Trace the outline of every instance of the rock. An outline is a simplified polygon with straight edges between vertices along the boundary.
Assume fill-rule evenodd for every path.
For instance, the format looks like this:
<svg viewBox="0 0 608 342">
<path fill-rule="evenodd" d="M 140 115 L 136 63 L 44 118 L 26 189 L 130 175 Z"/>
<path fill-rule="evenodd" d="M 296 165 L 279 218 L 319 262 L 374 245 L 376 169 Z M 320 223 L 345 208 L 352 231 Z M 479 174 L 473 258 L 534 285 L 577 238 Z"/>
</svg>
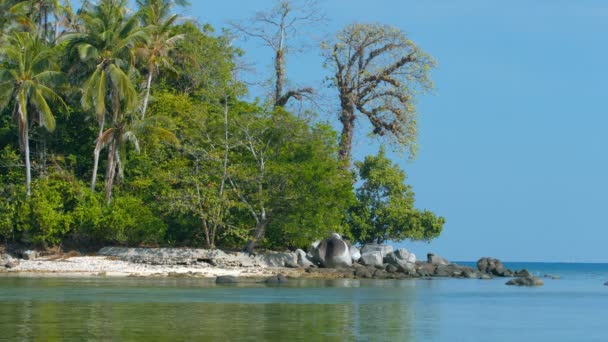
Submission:
<svg viewBox="0 0 608 342">
<path fill-rule="evenodd" d="M 603 284 L 606 286 L 608 286 L 608 281 Z"/>
<path fill-rule="evenodd" d="M 486 280 L 494 279 L 489 274 L 483 273 L 479 276 L 479 279 Z"/>
<path fill-rule="evenodd" d="M 372 278 L 373 273 L 369 272 L 371 271 L 364 267 L 357 267 L 354 273 L 355 277 L 360 278 Z"/>
<path fill-rule="evenodd" d="M 353 262 L 358 262 L 361 257 L 361 253 L 358 248 L 354 246 L 350 246 L 349 249 L 350 255 L 351 253 L 351 258 Z"/>
<path fill-rule="evenodd" d="M 427 261 L 429 264 L 438 265 L 447 265 L 451 263 L 444 258 L 440 256 L 436 255 L 432 253 L 428 253 L 427 256 Z"/>
<path fill-rule="evenodd" d="M 226 275 L 222 276 L 218 276 L 216 279 L 216 283 L 219 284 L 223 284 L 238 283 L 238 278 L 234 276 L 229 275 Z"/>
<path fill-rule="evenodd" d="M 297 263 L 300 267 L 305 268 L 313 267 L 315 266 L 307 254 L 307 253 L 300 249 L 298 249 L 295 251 L 297 259 Z"/>
<path fill-rule="evenodd" d="M 389 253 L 393 251 L 393 247 L 391 245 L 379 244 L 365 244 L 361 249 L 360 253 L 362 255 L 366 253 L 373 252 L 380 252 L 383 259 L 388 253 Z"/>
<path fill-rule="evenodd" d="M 410 273 L 414 271 L 416 267 L 415 262 L 416 262 L 416 258 L 414 254 L 407 251 L 406 249 L 401 248 L 393 252 L 388 253 L 384 258 L 384 262 L 393 265 L 397 267 L 400 272 Z"/>
<path fill-rule="evenodd" d="M 289 260 L 285 262 L 285 267 L 290 268 L 300 268 L 300 265 L 298 263 L 291 260 Z"/>
<path fill-rule="evenodd" d="M 383 264 L 383 259 L 381 253 L 378 251 L 374 251 L 372 252 L 362 253 L 360 260 L 361 263 L 367 266 L 382 266 Z"/>
<path fill-rule="evenodd" d="M 554 280 L 558 280 L 562 278 L 561 277 L 556 275 L 545 274 L 544 277 L 545 278 L 549 278 Z"/>
<path fill-rule="evenodd" d="M 33 260 L 37 258 L 38 256 L 38 252 L 36 251 L 31 250 L 27 250 L 22 253 L 22 258 L 25 260 Z"/>
<path fill-rule="evenodd" d="M 452 264 L 448 264 L 450 265 L 438 265 L 435 271 L 434 275 L 440 277 L 459 277 L 461 276 L 463 271 L 462 270 L 459 266 Z"/>
<path fill-rule="evenodd" d="M 478 260 L 477 265 L 479 271 L 483 273 L 504 277 L 512 276 L 513 272 L 505 268 L 503 264 L 500 260 L 487 257 L 485 257 Z"/>
<path fill-rule="evenodd" d="M 506 284 L 507 285 L 522 286 L 540 286 L 544 285 L 544 282 L 538 277 L 520 277 L 509 280 Z"/>
<path fill-rule="evenodd" d="M 13 268 L 18 266 L 19 264 L 19 260 L 11 257 L 10 255 L 6 254 L 2 255 L 0 255 L 0 268 Z"/>
<path fill-rule="evenodd" d="M 526 269 L 522 269 L 522 270 L 514 272 L 514 276 L 517 277 L 519 277 L 530 278 L 534 276 Z"/>
<path fill-rule="evenodd" d="M 286 277 L 282 274 L 277 274 L 277 275 L 266 278 L 264 282 L 268 284 L 278 284 L 287 283 L 288 281 L 287 277 Z"/>
<path fill-rule="evenodd" d="M 313 261 L 324 267 L 333 268 L 348 267 L 352 267 L 352 258 L 349 250 L 349 246 L 338 234 L 334 233 L 329 237 L 323 240 L 312 250 Z"/>
<path fill-rule="evenodd" d="M 378 279 L 386 279 L 390 277 L 391 275 L 387 272 L 385 270 L 377 269 L 373 274 L 373 278 Z"/>
<path fill-rule="evenodd" d="M 418 265 L 416 271 L 419 276 L 424 277 L 430 276 L 434 274 L 436 270 L 437 266 L 427 263 L 420 263 L 422 264 Z"/>
<path fill-rule="evenodd" d="M 391 273 L 395 273 L 399 270 L 398 269 L 396 266 L 389 264 L 388 263 L 385 269 L 387 272 Z"/>
<path fill-rule="evenodd" d="M 470 268 L 466 268 L 462 270 L 462 275 L 464 278 L 473 279 L 479 278 L 479 274 L 474 270 Z"/>
<path fill-rule="evenodd" d="M 255 257 L 257 264 L 263 267 L 289 267 L 288 264 L 298 266 L 296 253 L 286 252 L 265 252 L 257 255 Z"/>
</svg>

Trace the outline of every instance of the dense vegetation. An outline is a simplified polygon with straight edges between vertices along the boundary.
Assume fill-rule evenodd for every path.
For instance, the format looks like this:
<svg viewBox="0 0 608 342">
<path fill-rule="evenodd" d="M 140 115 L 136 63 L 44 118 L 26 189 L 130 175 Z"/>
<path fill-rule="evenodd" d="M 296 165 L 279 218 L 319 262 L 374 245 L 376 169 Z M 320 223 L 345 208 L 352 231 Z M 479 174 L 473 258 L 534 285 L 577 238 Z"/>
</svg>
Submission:
<svg viewBox="0 0 608 342">
<path fill-rule="evenodd" d="M 332 231 L 343 234 L 358 242 L 412 239 L 430 240 L 440 234 L 444 221 L 430 212 L 415 209 L 412 188 L 404 183 L 406 175 L 386 157 L 383 150 L 350 168 L 352 128 L 358 112 L 368 117 L 377 135 L 393 134 L 397 143 L 411 149 L 416 132 L 412 96 L 418 86 L 431 87 L 427 73 L 433 62 L 398 30 L 377 25 L 352 25 L 339 33 L 336 45 L 325 44 L 329 62 L 334 61 L 336 85 L 343 108 L 341 138 L 330 124 L 291 113 L 287 103 L 315 93 L 313 88 L 285 90 L 284 41 L 289 28 L 281 26 L 280 45 L 274 45 L 276 71 L 275 94 L 265 101 L 246 102 L 247 86 L 237 78 L 238 61 L 243 52 L 232 46 L 228 34 L 216 34 L 212 28 L 178 18 L 174 13 L 177 6 L 187 6 L 186 1 L 138 0 L 136 9 L 129 9 L 127 0 L 84 1 L 78 9 L 71 8 L 71 1 L 35 0 L 24 1 L 0 0 L 0 241 L 45 247 L 69 244 L 96 246 L 104 244 L 197 246 L 253 249 L 258 246 L 276 249 L 302 247 Z M 295 9 L 290 2 L 280 1 L 270 16 L 278 14 L 284 23 Z M 346 71 L 341 63 L 352 44 L 356 52 L 349 62 L 360 68 Z M 383 65 L 373 59 L 390 52 Z M 374 44 L 365 43 L 372 36 Z"/>
</svg>

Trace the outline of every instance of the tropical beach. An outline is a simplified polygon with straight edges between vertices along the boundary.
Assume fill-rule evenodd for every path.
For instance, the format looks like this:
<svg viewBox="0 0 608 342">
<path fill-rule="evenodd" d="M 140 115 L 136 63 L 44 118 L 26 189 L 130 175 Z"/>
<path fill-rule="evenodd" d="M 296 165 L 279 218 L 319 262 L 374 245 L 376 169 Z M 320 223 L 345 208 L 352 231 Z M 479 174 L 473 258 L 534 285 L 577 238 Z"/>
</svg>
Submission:
<svg viewBox="0 0 608 342">
<path fill-rule="evenodd" d="M 203 340 L 468 341 L 608 341 L 603 319 L 608 313 L 608 259 L 604 250 L 608 230 L 603 228 L 608 168 L 605 102 L 608 49 L 601 43 L 608 32 L 605 20 L 608 7 L 603 1 L 475 1 L 348 1 L 284 0 L 202 2 L 183 0 L 98 0 L 92 1 L 0 0 L 0 341 L 48 340 L 177 341 Z"/>
</svg>

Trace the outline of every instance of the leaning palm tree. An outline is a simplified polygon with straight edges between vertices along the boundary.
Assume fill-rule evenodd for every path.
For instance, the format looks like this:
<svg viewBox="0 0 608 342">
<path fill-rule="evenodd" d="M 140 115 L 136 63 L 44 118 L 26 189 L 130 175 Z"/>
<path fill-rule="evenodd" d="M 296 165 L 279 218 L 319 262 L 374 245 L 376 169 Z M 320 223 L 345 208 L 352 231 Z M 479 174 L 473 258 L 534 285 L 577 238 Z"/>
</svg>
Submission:
<svg viewBox="0 0 608 342">
<path fill-rule="evenodd" d="M 188 2 L 182 1 L 177 2 L 166 0 L 136 0 L 139 6 L 143 24 L 149 28 L 151 38 L 149 43 L 137 49 L 137 54 L 146 64 L 146 79 L 145 92 L 141 112 L 141 118 L 144 119 L 149 101 L 153 75 L 157 74 L 161 66 L 169 70 L 174 70 L 168 53 L 174 48 L 177 41 L 183 39 L 184 35 L 180 34 L 172 35 L 171 30 L 178 17 L 176 14 L 170 15 L 171 8 L 175 5 L 185 6 Z"/>
<path fill-rule="evenodd" d="M 0 52 L 3 64 L 0 70 L 0 109 L 5 108 L 8 104 L 13 103 L 12 112 L 17 121 L 19 129 L 19 144 L 24 153 L 27 195 L 31 193 L 31 168 L 29 142 L 29 126 L 34 121 L 49 131 L 53 131 L 55 127 L 55 120 L 49 102 L 55 102 L 67 109 L 66 105 L 59 95 L 55 93 L 52 87 L 60 80 L 61 73 L 56 68 L 52 61 L 53 50 L 34 34 L 27 32 L 18 32 L 10 35 L 6 44 L 1 47 Z"/>
<path fill-rule="evenodd" d="M 130 76 L 133 71 L 133 50 L 136 45 L 149 42 L 148 34 L 139 26 L 139 18 L 135 16 L 129 16 L 127 12 L 127 0 L 102 0 L 98 4 L 88 6 L 82 14 L 83 32 L 66 34 L 65 38 L 71 46 L 71 50 L 75 52 L 87 71 L 87 78 L 83 86 L 82 105 L 85 110 L 93 110 L 98 122 L 99 128 L 94 151 L 94 160 L 91 189 L 95 190 L 100 152 L 105 146 L 109 146 L 108 161 L 106 176 L 106 195 L 109 202 L 111 198 L 112 189 L 117 163 L 116 158 L 117 144 L 115 140 L 108 139 L 109 133 L 105 133 L 106 120 L 110 128 L 119 126 L 124 120 L 125 113 L 136 107 L 138 102 L 138 94 Z"/>
</svg>

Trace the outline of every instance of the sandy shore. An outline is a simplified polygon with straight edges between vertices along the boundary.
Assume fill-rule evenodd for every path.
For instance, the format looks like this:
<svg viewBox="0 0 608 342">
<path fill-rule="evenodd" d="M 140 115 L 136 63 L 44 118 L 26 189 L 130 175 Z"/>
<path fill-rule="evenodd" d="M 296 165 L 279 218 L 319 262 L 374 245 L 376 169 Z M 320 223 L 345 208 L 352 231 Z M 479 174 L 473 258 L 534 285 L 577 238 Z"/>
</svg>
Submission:
<svg viewBox="0 0 608 342">
<path fill-rule="evenodd" d="M 21 260 L 18 266 L 0 272 L 0 274 L 20 276 L 46 276 L 51 277 L 66 276 L 109 276 L 124 277 L 131 276 L 152 277 L 156 276 L 161 277 L 165 276 L 176 277 L 185 276 L 190 277 L 211 278 L 223 275 L 229 275 L 243 277 L 263 277 L 281 273 L 293 276 L 299 275 L 301 271 L 283 268 L 241 267 L 218 267 L 207 264 L 183 265 L 154 265 L 128 262 L 102 256 L 77 256 L 66 258 L 38 258 L 34 260 Z"/>
</svg>

